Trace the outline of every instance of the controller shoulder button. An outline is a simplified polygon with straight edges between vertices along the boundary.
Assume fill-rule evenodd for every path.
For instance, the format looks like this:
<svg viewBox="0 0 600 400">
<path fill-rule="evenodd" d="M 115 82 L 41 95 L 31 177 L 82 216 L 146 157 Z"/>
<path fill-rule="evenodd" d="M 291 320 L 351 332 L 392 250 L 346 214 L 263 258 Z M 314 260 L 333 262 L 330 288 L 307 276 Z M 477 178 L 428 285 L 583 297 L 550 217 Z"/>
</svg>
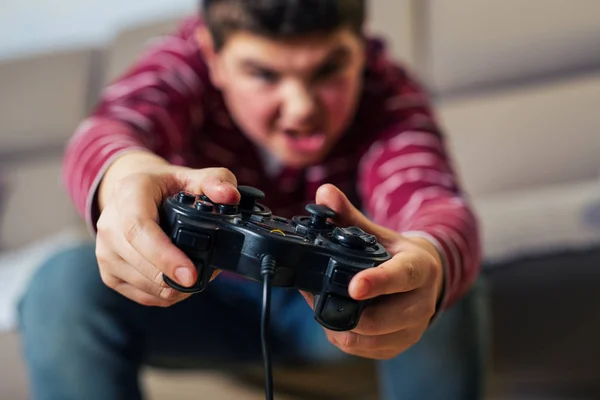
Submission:
<svg viewBox="0 0 600 400">
<path fill-rule="evenodd" d="M 327 294 L 324 298 L 322 308 L 319 316 L 322 321 L 329 326 L 344 327 L 349 326 L 353 326 L 356 324 L 357 316 L 360 306 L 359 302 L 350 298 L 343 297 L 331 294 Z"/>
<path fill-rule="evenodd" d="M 207 251 L 210 245 L 211 239 L 210 235 L 194 232 L 184 228 L 180 228 L 177 232 L 175 239 L 176 245 L 189 248 L 200 251 Z"/>
</svg>

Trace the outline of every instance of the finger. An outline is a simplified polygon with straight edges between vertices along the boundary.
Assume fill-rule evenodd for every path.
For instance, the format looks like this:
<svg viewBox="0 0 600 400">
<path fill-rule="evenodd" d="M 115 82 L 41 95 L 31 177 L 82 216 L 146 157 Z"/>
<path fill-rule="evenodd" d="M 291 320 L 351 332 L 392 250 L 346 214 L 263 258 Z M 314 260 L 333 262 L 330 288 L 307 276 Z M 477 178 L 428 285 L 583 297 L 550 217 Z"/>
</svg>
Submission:
<svg viewBox="0 0 600 400">
<path fill-rule="evenodd" d="M 196 170 L 184 170 L 178 174 L 178 178 L 182 183 L 182 190 L 196 194 L 204 194 L 210 198 L 213 202 L 221 204 L 238 204 L 240 199 L 240 195 L 237 189 L 237 180 L 234 174 L 229 170 L 225 168 L 207 168 Z"/>
<path fill-rule="evenodd" d="M 422 292 L 418 290 L 412 292 L 382 297 L 375 300 L 362 312 L 358 325 L 353 331 L 358 334 L 370 336 L 385 335 L 422 324 L 430 320 L 435 311 L 435 304 L 433 300 L 425 299 Z"/>
<path fill-rule="evenodd" d="M 304 298 L 307 302 L 310 307 L 314 310 L 314 295 L 308 292 L 302 291 L 300 290 L 299 292 Z"/>
<path fill-rule="evenodd" d="M 145 292 L 137 288 L 126 282 L 122 282 L 117 284 L 114 290 L 133 301 L 137 303 L 145 306 L 160 307 L 168 307 L 176 303 L 174 302 L 176 301 L 163 299 L 152 295 Z"/>
<path fill-rule="evenodd" d="M 391 259 L 376 267 L 363 270 L 354 276 L 350 283 L 348 288 L 350 296 L 358 300 L 369 299 L 383 295 L 408 292 L 416 289 L 420 287 L 425 283 L 427 276 L 427 272 L 425 268 L 425 264 L 417 258 L 411 253 L 398 253 Z"/>
<path fill-rule="evenodd" d="M 158 298 L 168 300 L 173 302 L 177 302 L 189 297 L 189 295 L 178 291 L 168 286 L 163 286 L 149 279 L 134 268 L 126 261 L 124 260 L 114 264 L 114 267 L 111 272 L 115 277 L 128 284 L 142 291 Z M 160 278 L 162 282 L 162 274 Z"/>
<path fill-rule="evenodd" d="M 122 229 L 125 234 L 126 239 L 136 252 L 157 269 L 184 287 L 192 286 L 196 282 L 197 272 L 189 258 L 180 250 L 174 246 L 158 224 L 157 199 L 140 196 L 135 201 L 131 201 L 129 196 L 122 196 L 128 201 L 121 201 L 119 205 L 120 215 L 126 216 L 122 224 Z M 239 195 L 236 178 L 229 170 L 222 168 L 211 168 L 198 170 L 184 170 L 178 173 L 177 178 L 184 190 L 196 193 L 204 193 L 216 202 L 231 203 L 239 203 Z M 143 193 L 151 191 L 152 187 L 143 188 L 144 182 L 148 187 L 151 183 L 141 181 L 142 189 L 136 193 Z M 158 275 L 151 270 L 146 269 L 145 274 L 154 280 Z"/>
<path fill-rule="evenodd" d="M 195 283 L 197 274 L 192 261 L 179 249 L 174 245 L 158 224 L 158 205 L 162 200 L 159 195 L 147 196 L 143 194 L 156 192 L 156 183 L 143 179 L 131 180 L 131 186 L 121 188 L 122 194 L 117 198 L 114 206 L 118 212 L 117 227 L 110 225 L 98 225 L 99 236 L 108 237 L 114 236 L 116 230 L 118 235 L 122 235 L 135 252 L 156 268 L 183 286 L 190 286 Z"/>
<path fill-rule="evenodd" d="M 150 281 L 164 288 L 169 287 L 162 277 L 163 273 L 157 268 L 137 252 L 120 232 L 117 232 L 105 240 L 110 241 L 110 246 L 117 255 L 117 262 L 126 264 L 128 268 L 133 268 Z"/>
<path fill-rule="evenodd" d="M 373 336 L 367 336 L 358 334 L 354 332 L 328 332 L 327 335 L 330 342 L 346 353 L 363 357 L 379 359 L 389 359 L 399 354 L 409 348 L 419 340 L 418 330 L 407 329 L 385 335 Z"/>
<path fill-rule="evenodd" d="M 122 283 L 126 283 L 136 287 L 140 290 L 158 298 L 180 301 L 183 297 L 168 286 L 166 287 L 154 282 L 143 275 L 131 265 L 120 257 L 113 249 L 112 245 L 101 238 L 98 238 L 96 246 L 96 256 L 98 261 L 101 279 L 109 287 L 114 289 Z"/>
<path fill-rule="evenodd" d="M 378 225 L 372 222 L 351 203 L 343 192 L 333 185 L 329 184 L 325 184 L 318 188 L 316 195 L 316 203 L 328 206 L 336 212 L 335 223 L 341 226 L 356 226 L 367 232 L 376 236 L 381 244 L 384 246 L 397 240 L 399 236 L 396 232 Z"/>
</svg>

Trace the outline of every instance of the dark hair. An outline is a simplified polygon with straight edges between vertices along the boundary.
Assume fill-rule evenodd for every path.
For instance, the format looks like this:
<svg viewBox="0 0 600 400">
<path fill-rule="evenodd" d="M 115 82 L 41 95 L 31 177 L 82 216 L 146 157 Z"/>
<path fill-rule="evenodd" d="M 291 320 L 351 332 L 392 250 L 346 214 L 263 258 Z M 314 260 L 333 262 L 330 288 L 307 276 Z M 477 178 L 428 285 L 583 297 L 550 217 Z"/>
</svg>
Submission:
<svg viewBox="0 0 600 400">
<path fill-rule="evenodd" d="M 349 26 L 356 34 L 361 35 L 365 18 L 365 0 L 203 0 L 202 9 L 205 21 L 214 41 L 216 50 L 220 50 L 225 43 L 228 35 L 236 31 L 242 30 L 277 39 L 294 37 L 314 33 L 328 33 L 343 26 Z"/>
</svg>

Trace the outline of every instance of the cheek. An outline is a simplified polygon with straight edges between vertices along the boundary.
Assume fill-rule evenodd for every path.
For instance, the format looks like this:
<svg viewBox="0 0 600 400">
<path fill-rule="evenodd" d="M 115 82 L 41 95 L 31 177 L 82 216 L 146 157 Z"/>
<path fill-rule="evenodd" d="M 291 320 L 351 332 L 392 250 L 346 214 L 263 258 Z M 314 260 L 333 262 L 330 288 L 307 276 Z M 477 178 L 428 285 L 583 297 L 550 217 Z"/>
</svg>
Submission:
<svg viewBox="0 0 600 400">
<path fill-rule="evenodd" d="M 277 112 L 277 108 L 273 98 L 270 94 L 258 91 L 254 88 L 245 88 L 243 87 L 233 88 L 228 92 L 228 100 L 230 111 L 233 115 L 238 125 L 242 127 L 248 134 L 254 137 L 261 137 L 266 136 L 270 129 L 271 124 Z"/>
<path fill-rule="evenodd" d="M 340 80 L 329 83 L 320 90 L 320 97 L 323 105 L 327 111 L 328 119 L 331 129 L 337 132 L 345 127 L 345 126 L 352 118 L 354 114 L 356 102 L 358 97 L 358 82 L 354 79 L 340 79 Z"/>
</svg>

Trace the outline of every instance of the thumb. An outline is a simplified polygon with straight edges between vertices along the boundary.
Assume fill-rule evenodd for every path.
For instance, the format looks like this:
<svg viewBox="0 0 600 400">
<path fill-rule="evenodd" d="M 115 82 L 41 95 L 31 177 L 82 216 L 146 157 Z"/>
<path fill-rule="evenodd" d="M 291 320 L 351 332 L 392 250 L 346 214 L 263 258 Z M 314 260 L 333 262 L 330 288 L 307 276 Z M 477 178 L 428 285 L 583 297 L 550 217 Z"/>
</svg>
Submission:
<svg viewBox="0 0 600 400">
<path fill-rule="evenodd" d="M 316 203 L 327 206 L 335 211 L 336 215 L 334 221 L 337 225 L 345 227 L 348 226 L 355 226 L 360 228 L 364 231 L 374 235 L 378 238 L 379 242 L 384 246 L 389 243 L 393 243 L 398 238 L 398 234 L 391 230 L 381 226 L 371 221 L 352 204 L 344 193 L 334 185 L 326 184 L 318 188 L 316 195 Z"/>
<path fill-rule="evenodd" d="M 238 204 L 240 200 L 240 195 L 237 189 L 237 180 L 234 174 L 230 170 L 223 168 L 187 169 L 178 171 L 177 176 L 181 189 L 190 193 L 199 195 L 204 194 L 214 202 L 220 204 Z"/>
</svg>

